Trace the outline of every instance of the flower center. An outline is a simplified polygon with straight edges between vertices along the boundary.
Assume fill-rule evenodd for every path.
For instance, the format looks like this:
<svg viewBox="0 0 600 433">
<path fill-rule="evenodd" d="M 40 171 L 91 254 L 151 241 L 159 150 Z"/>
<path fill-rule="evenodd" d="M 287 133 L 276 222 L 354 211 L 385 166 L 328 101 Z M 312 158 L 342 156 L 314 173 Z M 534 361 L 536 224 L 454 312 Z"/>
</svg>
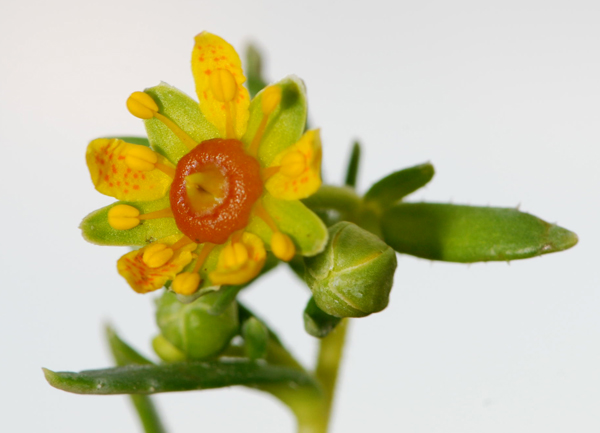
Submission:
<svg viewBox="0 0 600 433">
<path fill-rule="evenodd" d="M 171 207 L 176 224 L 181 231 L 196 243 L 210 242 L 216 244 L 223 244 L 232 233 L 246 227 L 254 204 L 262 194 L 263 186 L 260 174 L 260 167 L 258 161 L 243 150 L 242 143 L 238 140 L 217 138 L 201 142 L 178 162 L 170 193 Z"/>
</svg>

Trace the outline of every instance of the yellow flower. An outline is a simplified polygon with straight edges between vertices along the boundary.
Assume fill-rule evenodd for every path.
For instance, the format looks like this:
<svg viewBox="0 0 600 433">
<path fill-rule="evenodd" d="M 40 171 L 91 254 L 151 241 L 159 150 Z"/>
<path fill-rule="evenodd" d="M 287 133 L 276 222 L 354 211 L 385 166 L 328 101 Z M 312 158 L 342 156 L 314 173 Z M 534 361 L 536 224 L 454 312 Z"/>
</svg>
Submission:
<svg viewBox="0 0 600 433">
<path fill-rule="evenodd" d="M 98 191 L 122 201 L 87 215 L 81 226 L 84 237 L 91 242 L 107 245 L 135 245 L 143 247 L 123 256 L 118 262 L 118 271 L 138 294 L 153 291 L 172 281 L 170 289 L 182 295 L 192 295 L 203 287 L 246 283 L 260 273 L 269 250 L 279 259 L 290 261 L 295 254 L 310 256 L 319 253 L 326 243 L 327 231 L 321 220 L 299 201 L 315 192 L 320 186 L 321 145 L 318 130 L 304 131 L 306 120 L 306 101 L 303 83 L 293 76 L 266 87 L 250 102 L 239 57 L 230 44 L 217 36 L 204 32 L 196 37 L 192 57 L 192 67 L 199 104 L 174 88 L 164 84 L 132 94 L 127 101 L 127 107 L 133 115 L 144 120 L 149 140 L 109 138 L 93 140 L 88 147 L 86 157 L 92 180 Z"/>
</svg>

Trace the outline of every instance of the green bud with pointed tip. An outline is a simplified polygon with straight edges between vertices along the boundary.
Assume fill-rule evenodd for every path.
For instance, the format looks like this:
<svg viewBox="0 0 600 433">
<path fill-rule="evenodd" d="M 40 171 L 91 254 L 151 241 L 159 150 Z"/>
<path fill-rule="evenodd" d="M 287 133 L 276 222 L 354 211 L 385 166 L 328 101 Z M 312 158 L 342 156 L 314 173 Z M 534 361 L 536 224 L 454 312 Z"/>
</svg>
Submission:
<svg viewBox="0 0 600 433">
<path fill-rule="evenodd" d="M 239 321 L 237 307 L 237 303 L 232 303 L 219 315 L 211 315 L 209 311 L 218 298 L 215 293 L 210 293 L 189 304 L 183 304 L 177 300 L 176 295 L 166 291 L 162 297 L 157 300 L 157 307 L 156 319 L 162 335 L 170 343 L 185 354 L 188 359 L 207 359 L 218 355 L 226 348 L 230 341 L 239 332 Z"/>
<path fill-rule="evenodd" d="M 314 299 L 319 308 L 329 315 L 340 317 L 363 317 L 382 310 L 387 306 L 397 263 L 394 250 L 376 236 L 350 222 L 340 222 L 329 228 L 329 241 L 324 251 L 316 256 L 305 259 L 306 269 L 305 279 L 312 291 Z"/>
</svg>

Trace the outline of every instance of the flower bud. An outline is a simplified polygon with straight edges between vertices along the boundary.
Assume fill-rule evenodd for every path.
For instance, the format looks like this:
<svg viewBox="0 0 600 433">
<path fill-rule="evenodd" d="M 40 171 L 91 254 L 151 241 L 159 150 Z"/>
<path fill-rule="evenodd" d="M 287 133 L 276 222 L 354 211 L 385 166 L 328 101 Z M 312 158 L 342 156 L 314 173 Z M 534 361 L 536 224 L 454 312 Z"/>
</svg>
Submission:
<svg viewBox="0 0 600 433">
<path fill-rule="evenodd" d="M 393 277 L 397 264 L 394 250 L 376 236 L 349 222 L 340 222 L 329 228 L 329 241 L 324 251 L 316 256 L 305 259 L 306 269 L 305 279 L 312 291 L 314 299 L 319 308 L 330 315 L 338 317 L 363 317 L 382 310 L 388 305 L 389 293 L 393 284 Z"/>
<path fill-rule="evenodd" d="M 208 311 L 217 299 L 214 293 L 210 293 L 189 304 L 183 304 L 177 300 L 176 295 L 170 292 L 166 292 L 157 302 L 157 307 L 156 319 L 162 335 L 170 343 L 185 354 L 188 359 L 206 359 L 220 354 L 227 346 L 232 338 L 239 332 L 239 322 L 237 304 L 234 302 L 219 315 L 211 315 Z"/>
</svg>

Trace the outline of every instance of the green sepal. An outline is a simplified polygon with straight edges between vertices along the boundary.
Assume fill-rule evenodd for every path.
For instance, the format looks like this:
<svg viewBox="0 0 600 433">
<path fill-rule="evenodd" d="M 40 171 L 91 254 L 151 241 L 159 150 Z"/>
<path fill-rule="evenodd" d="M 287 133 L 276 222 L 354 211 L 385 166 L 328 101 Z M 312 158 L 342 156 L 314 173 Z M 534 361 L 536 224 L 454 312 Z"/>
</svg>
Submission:
<svg viewBox="0 0 600 433">
<path fill-rule="evenodd" d="M 251 44 L 246 47 L 246 54 L 245 71 L 247 79 L 247 86 L 251 98 L 254 98 L 256 94 L 262 90 L 267 84 L 262 75 L 262 57 L 257 47 Z"/>
<path fill-rule="evenodd" d="M 303 313 L 304 327 L 307 333 L 317 338 L 324 338 L 341 322 L 341 318 L 330 315 L 321 310 L 317 305 L 313 297 L 311 297 Z"/>
<path fill-rule="evenodd" d="M 307 104 L 304 84 L 298 77 L 290 76 L 272 85 L 281 88 L 282 95 L 280 105 L 269 117 L 259 149 L 258 158 L 262 166 L 268 166 L 275 156 L 298 141 L 304 131 L 307 115 Z M 248 126 L 242 142 L 248 146 L 254 138 L 261 122 L 263 117 L 262 104 L 262 91 L 251 101 L 249 109 L 250 113 Z"/>
<path fill-rule="evenodd" d="M 105 137 L 103 138 L 112 139 L 119 139 L 131 144 L 142 145 L 150 148 L 150 144 L 148 139 L 144 137 L 130 136 L 120 136 L 118 137 Z"/>
<path fill-rule="evenodd" d="M 267 257 L 264 265 L 259 274 L 255 278 L 244 284 L 240 285 L 230 285 L 221 287 L 219 291 L 214 294 L 215 299 L 208 311 L 211 315 L 220 315 L 234 302 L 239 292 L 243 289 L 254 283 L 260 277 L 276 267 L 279 263 L 278 259 L 270 253 L 267 253 Z"/>
<path fill-rule="evenodd" d="M 242 333 L 245 343 L 245 349 L 247 357 L 253 360 L 265 358 L 267 353 L 267 345 L 269 337 L 268 330 L 264 324 L 255 317 L 251 317 L 242 324 Z"/>
<path fill-rule="evenodd" d="M 338 317 L 363 317 L 382 310 L 387 306 L 397 264 L 395 252 L 378 237 L 352 223 L 343 221 L 329 228 L 329 240 L 324 251 L 313 257 L 305 258 L 306 271 L 305 280 L 312 292 L 317 306 L 327 314 Z"/>
<path fill-rule="evenodd" d="M 372 202 L 376 203 L 382 208 L 386 208 L 394 204 L 406 196 L 414 192 L 428 183 L 433 177 L 435 173 L 433 165 L 429 163 L 423 164 L 397 171 L 385 177 L 374 184 L 372 186 L 364 196 L 364 201 L 367 203 Z"/>
<path fill-rule="evenodd" d="M 198 143 L 209 139 L 216 138 L 220 136 L 217 128 L 204 117 L 197 102 L 179 90 L 165 83 L 161 83 L 157 86 L 144 90 L 152 97 L 159 107 L 159 112 L 171 120 L 193 139 Z M 189 152 L 188 147 L 158 119 L 154 118 L 144 121 L 150 143 L 153 149 L 160 153 L 176 165 L 180 158 Z"/>
<path fill-rule="evenodd" d="M 355 142 L 353 146 L 350 158 L 347 169 L 345 183 L 346 186 L 354 188 L 356 185 L 359 168 L 361 152 L 360 142 Z"/>
<path fill-rule="evenodd" d="M 265 192 L 262 199 L 263 206 L 273 219 L 280 231 L 290 236 L 294 243 L 297 249 L 297 253 L 306 256 L 312 256 L 322 251 L 327 241 L 328 234 L 326 226 L 319 217 L 298 200 L 293 200 L 289 201 L 278 199 Z M 265 222 L 259 218 L 252 218 L 247 228 L 248 231 L 255 234 L 261 238 L 265 244 L 269 245 L 273 232 Z"/>
<path fill-rule="evenodd" d="M 382 216 L 382 228 L 384 240 L 397 251 L 427 259 L 466 263 L 485 261 L 504 261 L 523 259 L 568 249 L 576 244 L 578 240 L 577 235 L 554 224 L 548 223 L 532 215 L 510 208 L 479 207 L 431 203 L 403 203 L 388 209 Z"/>
<path fill-rule="evenodd" d="M 83 237 L 89 242 L 100 245 L 125 246 L 143 246 L 162 238 L 172 235 L 180 233 L 175 223 L 173 218 L 161 218 L 142 221 L 138 226 L 128 230 L 118 230 L 111 227 L 108 222 L 108 211 L 113 207 L 120 204 L 124 204 L 132 206 L 139 210 L 141 214 L 147 213 L 170 207 L 169 196 L 157 200 L 145 202 L 117 202 L 93 212 L 86 216 L 81 223 L 80 227 Z"/>
<path fill-rule="evenodd" d="M 43 369 L 47 381 L 54 387 L 69 392 L 80 394 L 111 395 L 120 394 L 143 394 L 212 389 L 238 385 L 253 387 L 272 384 L 294 384 L 294 386 L 319 389 L 318 385 L 312 377 L 299 369 L 272 365 L 245 360 L 221 360 L 215 361 L 173 363 L 158 365 L 135 365 L 97 370 L 88 370 L 77 373 L 71 372 L 54 372 L 47 369 Z"/>
<path fill-rule="evenodd" d="M 208 294 L 189 304 L 182 304 L 173 293 L 166 291 L 157 301 L 156 320 L 163 336 L 190 359 L 207 359 L 217 356 L 226 348 L 230 341 L 239 332 L 239 325 L 237 303 L 232 303 L 222 314 L 217 316 L 209 314 L 208 311 L 216 299 L 214 293 Z"/>
</svg>

